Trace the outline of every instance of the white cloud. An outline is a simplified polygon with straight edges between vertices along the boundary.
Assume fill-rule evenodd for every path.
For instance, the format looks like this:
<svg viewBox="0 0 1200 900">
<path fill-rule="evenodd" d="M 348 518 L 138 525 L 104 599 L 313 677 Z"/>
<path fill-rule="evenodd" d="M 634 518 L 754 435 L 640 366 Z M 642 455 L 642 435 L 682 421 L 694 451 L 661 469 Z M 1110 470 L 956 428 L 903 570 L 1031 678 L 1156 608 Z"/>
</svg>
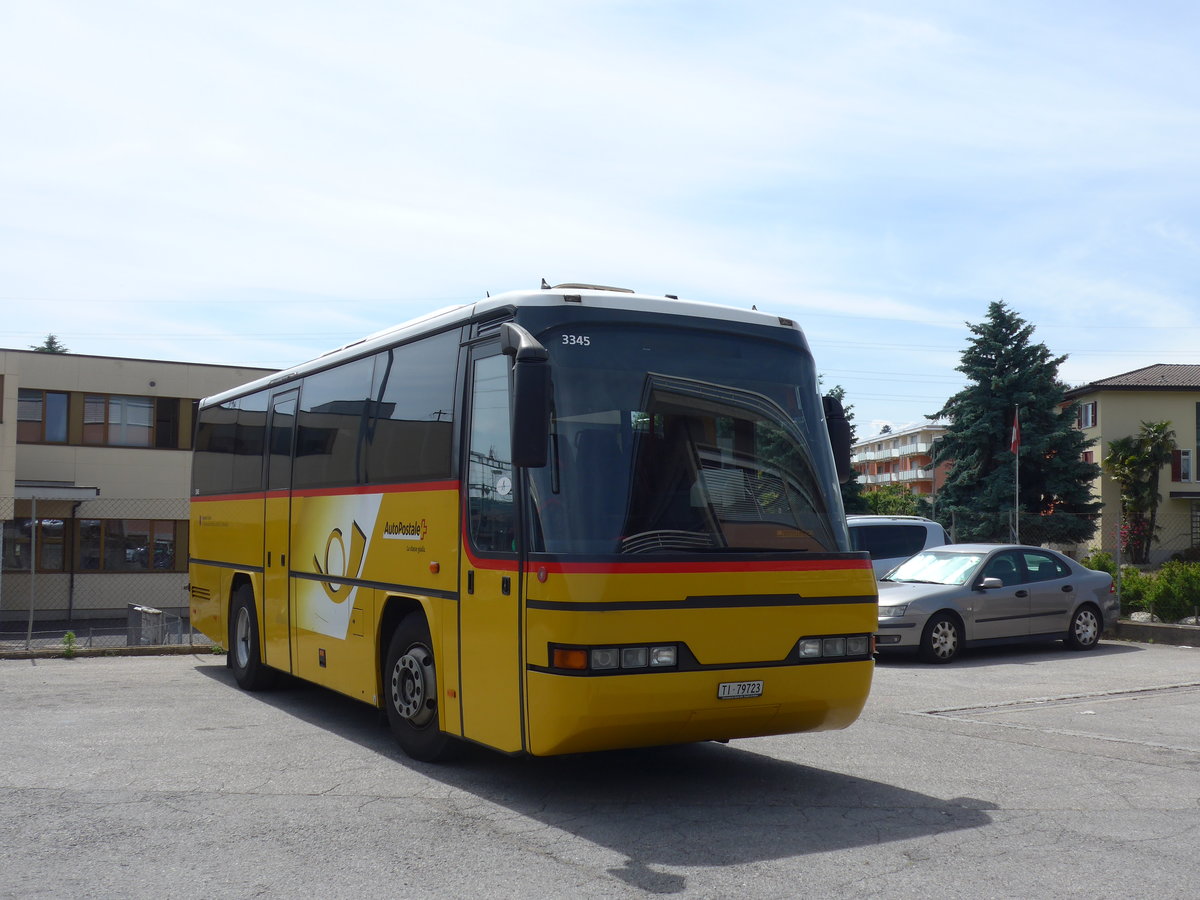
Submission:
<svg viewBox="0 0 1200 900">
<path fill-rule="evenodd" d="M 821 367 L 868 421 L 916 422 L 953 389 L 967 321 L 981 321 L 991 300 L 1006 298 L 1055 353 L 1070 352 L 1069 380 L 1086 380 L 1156 361 L 1182 361 L 1195 343 L 1196 146 L 1200 128 L 1192 11 L 1131 10 L 1120 4 L 1016 5 L 867 2 L 823 9 L 787 4 L 540 2 L 416 5 L 363 0 L 349 4 L 45 0 L 9 5 L 0 34 L 0 122 L 0 295 L 6 311 L 2 344 L 24 346 L 55 330 L 75 350 L 283 365 L 429 308 L 547 279 L 596 281 L 778 310 L 804 323 Z"/>
</svg>

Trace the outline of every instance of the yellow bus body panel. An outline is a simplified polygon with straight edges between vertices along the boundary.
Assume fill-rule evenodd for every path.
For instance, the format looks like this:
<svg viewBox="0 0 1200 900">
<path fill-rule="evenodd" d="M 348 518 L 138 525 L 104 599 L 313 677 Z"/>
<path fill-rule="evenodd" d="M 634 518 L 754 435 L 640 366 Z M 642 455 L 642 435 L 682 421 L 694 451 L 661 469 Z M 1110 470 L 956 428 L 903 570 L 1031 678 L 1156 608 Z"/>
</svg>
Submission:
<svg viewBox="0 0 1200 900">
<path fill-rule="evenodd" d="M 262 494 L 245 497 L 192 502 L 190 509 L 190 556 L 192 560 L 189 569 L 190 614 L 192 626 L 223 648 L 228 645 L 228 610 L 233 580 L 238 573 L 250 579 L 257 597 L 262 595 L 264 501 Z M 205 562 L 222 562 L 219 567 Z"/>
<path fill-rule="evenodd" d="M 866 702 L 873 671 L 873 660 L 766 669 L 758 668 L 722 670 L 718 672 L 675 672 L 605 677 L 567 677 L 535 672 L 529 675 L 529 750 L 536 756 L 699 741 L 718 740 L 847 727 L 856 719 Z M 717 700 L 717 686 L 719 682 L 765 680 L 764 696 L 750 700 Z"/>
<path fill-rule="evenodd" d="M 532 604 L 527 613 L 527 739 L 529 752 L 540 755 L 847 727 L 857 718 L 868 696 L 873 672 L 873 660 L 781 664 L 802 637 L 872 633 L 877 625 L 876 587 L 869 563 L 844 565 L 814 563 L 788 571 L 637 572 L 634 567 L 609 573 L 553 573 L 543 585 L 531 577 L 528 588 Z M 548 666 L 551 643 L 583 646 L 676 644 L 685 646 L 705 670 L 630 674 L 570 675 L 538 671 Z M 761 698 L 717 699 L 721 682 L 764 681 Z M 589 606 L 623 600 L 621 609 L 596 609 Z M 557 601 L 555 609 L 540 608 L 536 600 Z M 637 610 L 638 601 L 653 605 Z"/>
<path fill-rule="evenodd" d="M 292 629 L 294 637 L 293 668 L 298 676 L 378 706 L 380 701 L 379 664 L 381 649 L 379 628 L 386 605 L 398 598 L 418 603 L 425 611 L 435 649 L 445 630 L 446 603 L 436 592 L 452 596 L 457 589 L 457 490 L 413 488 L 387 491 L 297 492 L 292 495 L 291 570 Z"/>
</svg>

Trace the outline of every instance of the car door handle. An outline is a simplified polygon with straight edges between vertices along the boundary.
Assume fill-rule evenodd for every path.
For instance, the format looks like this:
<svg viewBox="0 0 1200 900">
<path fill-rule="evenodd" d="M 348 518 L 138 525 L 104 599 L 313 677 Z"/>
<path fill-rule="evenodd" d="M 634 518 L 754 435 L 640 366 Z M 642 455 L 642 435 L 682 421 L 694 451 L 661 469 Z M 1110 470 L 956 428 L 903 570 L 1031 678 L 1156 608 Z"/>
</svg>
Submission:
<svg viewBox="0 0 1200 900">
<path fill-rule="evenodd" d="M 1016 592 L 1015 596 L 1019 598 L 1023 598 L 1028 596 L 1028 591 L 1023 589 Z"/>
<path fill-rule="evenodd" d="M 1061 587 L 1061 591 L 1065 593 L 1069 593 L 1073 592 L 1073 586 L 1068 584 Z"/>
</svg>

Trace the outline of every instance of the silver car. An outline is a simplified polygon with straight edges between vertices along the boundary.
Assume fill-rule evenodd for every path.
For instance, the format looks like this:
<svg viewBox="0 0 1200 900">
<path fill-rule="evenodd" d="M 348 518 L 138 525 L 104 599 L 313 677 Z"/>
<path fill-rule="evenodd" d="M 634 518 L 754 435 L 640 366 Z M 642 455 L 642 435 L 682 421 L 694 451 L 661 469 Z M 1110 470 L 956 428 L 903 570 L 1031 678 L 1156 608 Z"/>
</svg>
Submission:
<svg viewBox="0 0 1200 900">
<path fill-rule="evenodd" d="M 921 551 L 879 580 L 879 615 L 876 641 L 879 651 L 915 649 L 926 662 L 945 663 L 957 657 L 964 646 L 1024 640 L 1063 640 L 1071 649 L 1090 650 L 1097 645 L 1102 631 L 1116 623 L 1120 606 L 1109 574 L 1089 569 L 1057 552 L 1037 547 L 1006 544 L 960 544 Z"/>
</svg>

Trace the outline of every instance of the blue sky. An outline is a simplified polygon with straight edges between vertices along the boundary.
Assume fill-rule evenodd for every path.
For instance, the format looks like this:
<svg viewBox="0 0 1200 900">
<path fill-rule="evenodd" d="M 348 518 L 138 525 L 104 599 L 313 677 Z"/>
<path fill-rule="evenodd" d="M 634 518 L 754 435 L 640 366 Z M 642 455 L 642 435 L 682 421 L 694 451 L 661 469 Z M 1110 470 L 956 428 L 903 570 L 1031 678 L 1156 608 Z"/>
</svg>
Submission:
<svg viewBox="0 0 1200 900">
<path fill-rule="evenodd" d="M 1195 363 L 1200 352 L 1200 7 L 1190 3 L 760 2 L 540 2 L 424 4 L 386 0 L 188 3 L 183 0 L 0 0 L 0 346 L 23 348 L 54 332 L 73 352 L 283 367 L 434 308 L 540 282 L 590 281 L 780 312 L 802 322 L 827 385 L 844 386 L 860 436 L 922 420 L 963 384 L 955 368 L 969 332 L 1001 298 L 1037 328 L 1034 337 L 1068 358 L 1060 374 L 1073 385 L 1158 362 Z"/>
</svg>

